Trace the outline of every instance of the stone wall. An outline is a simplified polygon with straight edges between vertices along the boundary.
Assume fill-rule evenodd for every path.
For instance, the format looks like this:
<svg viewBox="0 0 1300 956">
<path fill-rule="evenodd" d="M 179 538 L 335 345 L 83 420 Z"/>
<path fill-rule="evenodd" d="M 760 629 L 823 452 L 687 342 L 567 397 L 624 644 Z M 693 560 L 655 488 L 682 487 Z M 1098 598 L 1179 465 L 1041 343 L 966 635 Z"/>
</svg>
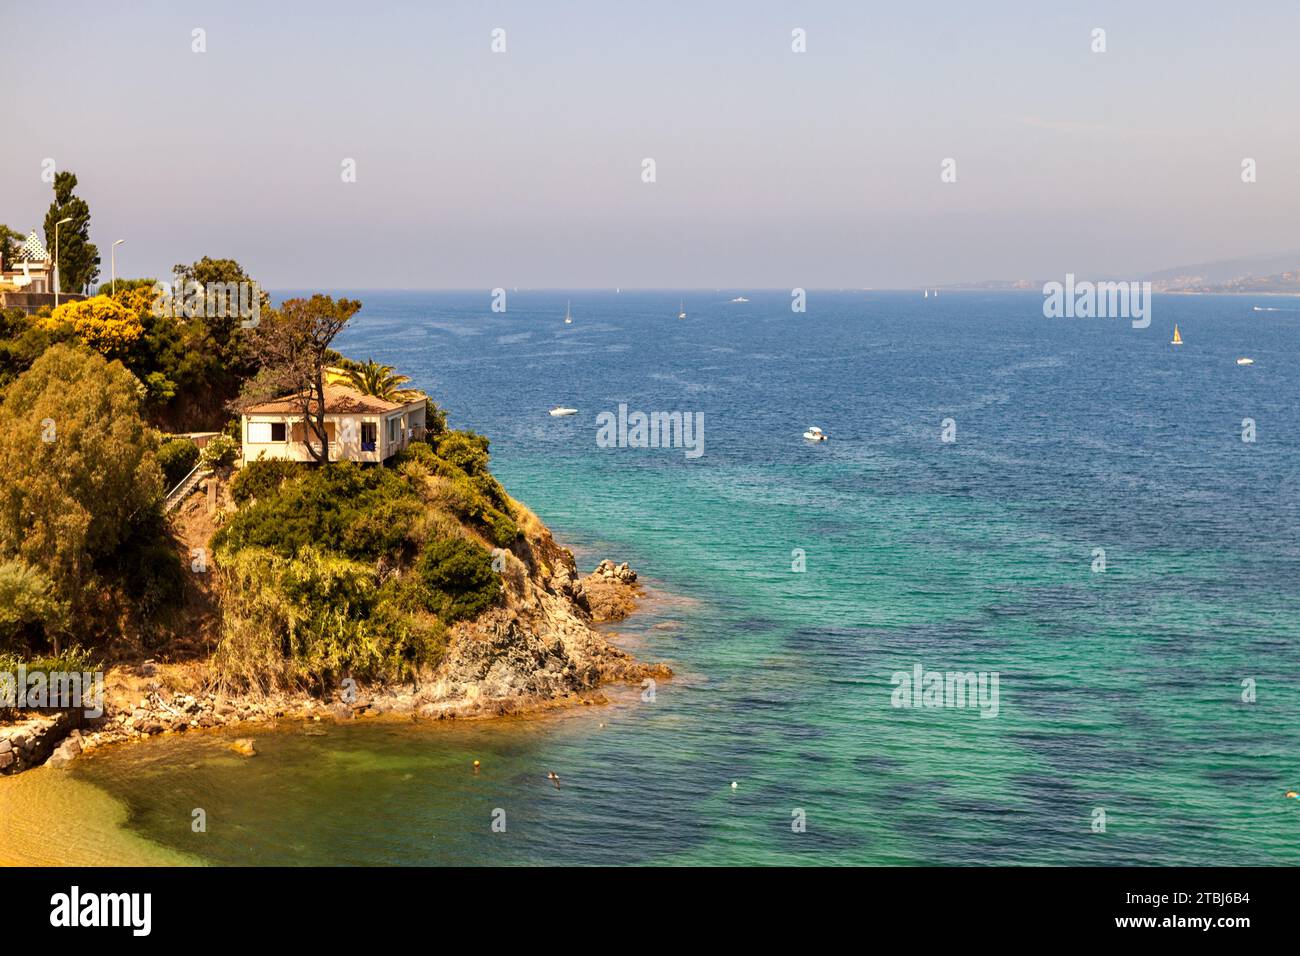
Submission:
<svg viewBox="0 0 1300 956">
<path fill-rule="evenodd" d="M 0 292 L 0 308 L 14 308 L 21 309 L 30 315 L 42 307 L 47 305 L 52 307 L 55 303 L 55 293 L 5 292 Z M 59 303 L 83 300 L 88 297 L 82 294 L 72 293 L 59 293 Z"/>
<path fill-rule="evenodd" d="M 80 709 L 33 717 L 0 727 L 0 775 L 14 774 L 45 762 L 71 733 L 80 736 L 78 729 L 83 715 Z"/>
</svg>

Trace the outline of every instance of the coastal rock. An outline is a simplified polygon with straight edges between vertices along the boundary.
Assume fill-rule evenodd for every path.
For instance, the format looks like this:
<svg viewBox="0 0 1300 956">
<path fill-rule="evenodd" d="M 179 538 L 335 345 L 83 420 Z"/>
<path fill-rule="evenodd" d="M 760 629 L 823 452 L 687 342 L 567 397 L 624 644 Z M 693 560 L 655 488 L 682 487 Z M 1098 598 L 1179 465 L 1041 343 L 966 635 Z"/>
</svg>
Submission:
<svg viewBox="0 0 1300 956">
<path fill-rule="evenodd" d="M 67 768 L 80 754 L 82 749 L 79 741 L 72 739 L 67 739 L 56 748 L 48 760 L 47 765 L 56 769 Z"/>
<path fill-rule="evenodd" d="M 257 752 L 253 739 L 249 738 L 239 738 L 231 743 L 229 749 L 239 755 L 248 757 L 255 756 Z"/>
<path fill-rule="evenodd" d="M 577 586 L 583 597 L 582 604 L 595 623 L 621 621 L 635 610 L 642 590 L 636 586 L 637 574 L 625 563 L 617 564 L 605 558 L 591 574 L 581 580 Z"/>
</svg>

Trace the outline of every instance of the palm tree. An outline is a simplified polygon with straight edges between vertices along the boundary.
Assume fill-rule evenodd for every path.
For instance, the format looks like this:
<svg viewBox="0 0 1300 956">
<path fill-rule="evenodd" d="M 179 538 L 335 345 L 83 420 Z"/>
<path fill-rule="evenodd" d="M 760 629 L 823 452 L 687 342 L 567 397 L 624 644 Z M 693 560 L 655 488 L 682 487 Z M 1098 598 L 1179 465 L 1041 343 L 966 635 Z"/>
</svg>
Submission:
<svg viewBox="0 0 1300 956">
<path fill-rule="evenodd" d="M 403 388 L 410 380 L 408 376 L 397 374 L 393 366 L 379 364 L 370 358 L 361 368 L 350 370 L 351 385 L 354 389 L 368 395 L 392 402 L 409 402 L 416 394 L 415 390 Z"/>
</svg>

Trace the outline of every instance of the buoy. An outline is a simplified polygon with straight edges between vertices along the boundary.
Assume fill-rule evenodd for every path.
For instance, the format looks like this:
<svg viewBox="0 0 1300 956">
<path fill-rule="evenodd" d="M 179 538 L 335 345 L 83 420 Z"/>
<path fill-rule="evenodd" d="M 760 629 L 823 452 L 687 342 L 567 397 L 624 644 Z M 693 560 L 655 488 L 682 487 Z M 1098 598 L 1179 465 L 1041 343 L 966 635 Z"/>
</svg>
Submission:
<svg viewBox="0 0 1300 956">
<path fill-rule="evenodd" d="M 479 769 L 480 767 L 480 761 L 476 759 L 473 762 L 473 766 L 475 770 Z"/>
<path fill-rule="evenodd" d="M 734 781 L 731 784 L 731 789 L 736 790 L 738 789 L 738 782 Z"/>
</svg>

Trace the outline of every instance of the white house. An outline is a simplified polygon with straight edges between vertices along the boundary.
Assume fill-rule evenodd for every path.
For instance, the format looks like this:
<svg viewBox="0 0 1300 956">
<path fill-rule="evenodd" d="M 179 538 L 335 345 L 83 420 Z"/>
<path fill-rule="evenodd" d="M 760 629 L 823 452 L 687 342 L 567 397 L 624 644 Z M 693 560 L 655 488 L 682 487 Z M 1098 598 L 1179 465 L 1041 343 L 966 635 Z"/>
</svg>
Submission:
<svg viewBox="0 0 1300 956">
<path fill-rule="evenodd" d="M 17 260 L 13 262 L 0 262 L 0 283 L 6 290 L 26 293 L 47 294 L 54 292 L 54 271 L 52 259 L 34 229 L 23 245 L 18 248 Z"/>
<path fill-rule="evenodd" d="M 387 401 L 339 384 L 326 384 L 325 389 L 326 430 L 331 461 L 382 462 L 404 449 L 412 442 L 425 436 L 426 397 L 418 393 L 405 403 Z M 246 408 L 241 416 L 243 459 L 246 463 L 260 458 L 310 462 L 315 460 L 308 449 L 308 441 L 320 448 L 303 418 L 300 396 L 288 396 Z"/>
</svg>

